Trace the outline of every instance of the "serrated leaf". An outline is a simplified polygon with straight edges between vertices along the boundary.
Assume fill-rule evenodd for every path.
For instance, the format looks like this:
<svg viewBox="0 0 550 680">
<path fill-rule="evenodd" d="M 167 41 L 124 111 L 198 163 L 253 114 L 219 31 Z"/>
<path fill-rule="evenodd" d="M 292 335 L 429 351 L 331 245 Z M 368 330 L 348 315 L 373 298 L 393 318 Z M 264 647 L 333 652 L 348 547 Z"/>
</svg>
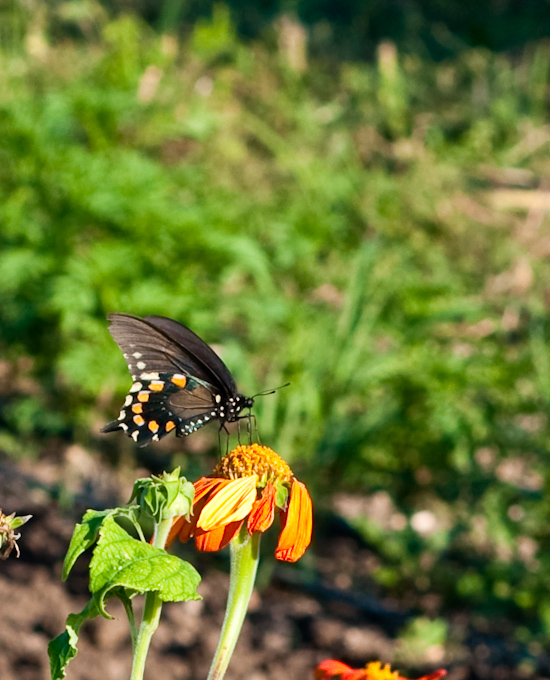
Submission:
<svg viewBox="0 0 550 680">
<path fill-rule="evenodd" d="M 93 618 L 98 615 L 99 612 L 95 603 L 92 598 L 88 603 L 82 612 L 78 614 L 71 614 L 67 617 L 66 624 L 66 630 L 50 642 L 48 646 L 48 653 L 50 661 L 50 666 L 51 680 L 61 680 L 66 677 L 66 668 L 68 664 L 77 654 L 77 645 L 79 629 L 86 620 Z"/>
<path fill-rule="evenodd" d="M 160 549 L 133 538 L 121 527 L 116 523 L 113 517 L 106 517 L 100 531 L 100 536 L 90 564 L 90 587 L 99 610 L 104 617 L 110 618 L 105 609 L 105 601 L 113 588 L 122 587 L 138 593 L 156 591 L 162 601 L 181 601 L 200 598 L 195 589 L 200 581 L 200 575 L 191 565 Z"/>
<path fill-rule="evenodd" d="M 76 524 L 66 556 L 63 565 L 62 579 L 66 580 L 78 557 L 95 543 L 98 537 L 101 526 L 105 518 L 117 510 L 105 510 L 101 511 L 89 510 L 84 515 L 82 523 Z"/>
</svg>

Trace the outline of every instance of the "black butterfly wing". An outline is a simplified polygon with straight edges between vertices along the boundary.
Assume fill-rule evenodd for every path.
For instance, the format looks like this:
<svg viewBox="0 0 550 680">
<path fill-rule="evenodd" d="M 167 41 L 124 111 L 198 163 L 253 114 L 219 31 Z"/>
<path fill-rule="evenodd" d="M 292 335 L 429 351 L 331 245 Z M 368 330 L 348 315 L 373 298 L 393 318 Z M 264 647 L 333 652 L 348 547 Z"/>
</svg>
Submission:
<svg viewBox="0 0 550 680">
<path fill-rule="evenodd" d="M 218 387 L 228 395 L 235 393 L 236 386 L 226 366 L 210 347 L 188 328 L 168 318 L 157 316 L 148 316 L 143 319 L 126 314 L 114 313 L 107 316 L 110 323 L 109 331 L 122 351 L 133 379 L 137 380 L 142 373 L 159 372 L 159 373 L 182 372 Z"/>
<path fill-rule="evenodd" d="M 214 384 L 221 384 L 224 388 L 227 395 L 234 395 L 237 391 L 236 385 L 231 374 L 219 356 L 197 335 L 187 327 L 169 318 L 154 315 L 150 315 L 143 319 L 177 343 L 182 350 L 193 357 L 194 365 L 202 365 L 206 376 L 210 375 L 210 381 Z"/>
<path fill-rule="evenodd" d="M 121 429 L 141 445 L 158 440 L 174 429 L 179 437 L 189 434 L 213 419 L 225 420 L 225 408 L 229 400 L 236 396 L 236 388 L 231 375 L 221 360 L 208 345 L 183 325 L 163 317 L 148 317 L 142 319 L 128 315 L 116 313 L 108 316 L 111 323 L 110 332 L 123 353 L 134 382 L 128 394 L 118 419 L 101 428 L 103 433 Z"/>
</svg>

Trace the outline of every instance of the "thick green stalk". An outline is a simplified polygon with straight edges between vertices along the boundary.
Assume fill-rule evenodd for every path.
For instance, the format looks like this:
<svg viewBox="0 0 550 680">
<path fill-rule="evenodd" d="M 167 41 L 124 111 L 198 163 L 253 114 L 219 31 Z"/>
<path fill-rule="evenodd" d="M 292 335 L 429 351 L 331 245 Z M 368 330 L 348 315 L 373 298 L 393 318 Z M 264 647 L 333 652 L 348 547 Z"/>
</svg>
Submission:
<svg viewBox="0 0 550 680">
<path fill-rule="evenodd" d="M 145 663 L 151 639 L 158 626 L 162 607 L 162 601 L 156 591 L 154 592 L 148 592 L 145 597 L 145 604 L 141 623 L 134 651 L 131 680 L 142 680 L 144 673 Z M 160 522 L 155 528 L 153 543 L 154 547 L 164 548 L 166 541 L 172 522 L 172 518 L 168 518 Z"/>
<path fill-rule="evenodd" d="M 230 542 L 230 585 L 227 606 L 219 642 L 208 676 L 208 680 L 221 680 L 226 671 L 240 633 L 254 585 L 259 559 L 260 532 L 257 532 L 250 536 L 245 525 L 237 536 Z"/>
</svg>

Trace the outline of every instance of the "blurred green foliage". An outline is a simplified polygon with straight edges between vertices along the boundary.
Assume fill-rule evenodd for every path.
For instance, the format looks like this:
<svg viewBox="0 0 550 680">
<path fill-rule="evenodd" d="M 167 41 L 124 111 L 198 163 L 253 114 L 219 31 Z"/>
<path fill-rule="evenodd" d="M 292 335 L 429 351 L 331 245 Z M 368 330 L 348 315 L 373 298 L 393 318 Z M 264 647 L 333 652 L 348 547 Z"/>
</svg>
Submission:
<svg viewBox="0 0 550 680">
<path fill-rule="evenodd" d="M 105 313 L 163 314 L 185 322 L 210 343 L 219 343 L 241 390 L 247 394 L 291 381 L 291 387 L 259 400 L 255 409 L 262 438 L 286 457 L 322 503 L 340 491 L 337 509 L 383 557 L 374 577 L 399 591 L 415 590 L 420 610 L 424 593 L 439 593 L 445 606 L 457 601 L 481 616 L 514 618 L 519 642 L 545 644 L 550 630 L 548 461 L 550 228 L 548 105 L 549 44 L 532 44 L 513 58 L 471 48 L 440 64 L 400 53 L 391 42 L 379 44 L 375 64 L 340 63 L 336 70 L 313 61 L 303 67 L 290 48 L 241 43 L 224 6 L 199 23 L 186 41 L 156 33 L 139 18 L 126 14 L 111 20 L 98 4 L 61 5 L 56 14 L 26 13 L 15 3 L 8 14 L 14 29 L 0 31 L 0 386 L 2 450 L 13 455 L 52 436 L 100 447 L 96 426 L 116 413 L 129 382 L 122 357 L 108 334 Z M 446 632 L 437 622 L 434 635 L 439 640 Z M 71 27 L 88 42 L 70 39 Z"/>
<path fill-rule="evenodd" d="M 503 0 L 480 3 L 475 0 L 463 0 L 459 3 L 436 0 L 394 0 L 387 2 L 356 0 L 260 0 L 227 0 L 227 5 L 239 35 L 246 39 L 269 36 L 274 23 L 285 14 L 293 14 L 309 29 L 311 50 L 317 57 L 323 59 L 371 59 L 380 40 L 389 39 L 398 44 L 402 50 L 437 59 L 445 58 L 471 47 L 484 47 L 494 50 L 514 49 L 528 41 L 548 38 L 550 31 L 550 18 L 547 2 L 538 0 Z M 160 31 L 181 31 L 186 34 L 196 22 L 211 15 L 220 0 L 131 0 L 102 0 L 103 5 L 115 12 L 126 11 L 130 6 Z M 87 1 L 47 0 L 51 5 L 65 7 L 72 5 L 87 6 Z"/>
</svg>

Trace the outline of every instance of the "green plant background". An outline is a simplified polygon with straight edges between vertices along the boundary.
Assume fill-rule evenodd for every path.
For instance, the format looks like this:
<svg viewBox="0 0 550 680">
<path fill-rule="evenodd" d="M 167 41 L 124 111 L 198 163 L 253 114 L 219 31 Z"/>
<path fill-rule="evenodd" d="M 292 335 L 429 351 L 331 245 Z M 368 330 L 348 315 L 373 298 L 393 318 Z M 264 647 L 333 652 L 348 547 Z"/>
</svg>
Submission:
<svg viewBox="0 0 550 680">
<path fill-rule="evenodd" d="M 550 44 L 541 39 L 502 54 L 465 43 L 437 63 L 424 51 L 379 39 L 370 59 L 316 53 L 302 64 L 304 25 L 288 20 L 298 39 L 298 56 L 280 42 L 285 27 L 275 22 L 258 25 L 254 40 L 243 38 L 227 6 L 220 5 L 179 32 L 169 18 L 179 5 L 164 3 L 165 31 L 142 16 L 88 2 L 45 5 L 33 12 L 15 2 L 0 6 L 0 447 L 11 457 L 39 456 L 49 441 L 76 442 L 107 453 L 120 446 L 134 452 L 132 442 L 99 437 L 98 426 L 115 416 L 130 381 L 120 354 L 106 330 L 106 313 L 162 314 L 181 320 L 218 347 L 246 395 L 290 381 L 292 386 L 258 401 L 255 410 L 262 439 L 285 456 L 313 491 L 317 507 L 336 508 L 382 558 L 373 578 L 395 592 L 436 593 L 444 606 L 472 611 L 477 618 L 513 620 L 511 637 L 520 647 L 528 670 L 548 643 L 550 631 L 548 462 L 550 226 L 548 95 Z M 431 634 L 444 643 L 450 634 L 443 622 L 419 620 L 403 634 L 404 646 Z M 161 451 L 181 453 L 187 443 L 173 440 Z M 365 503 L 358 512 L 349 511 L 354 497 Z M 371 512 L 374 498 L 386 511 Z"/>
</svg>

